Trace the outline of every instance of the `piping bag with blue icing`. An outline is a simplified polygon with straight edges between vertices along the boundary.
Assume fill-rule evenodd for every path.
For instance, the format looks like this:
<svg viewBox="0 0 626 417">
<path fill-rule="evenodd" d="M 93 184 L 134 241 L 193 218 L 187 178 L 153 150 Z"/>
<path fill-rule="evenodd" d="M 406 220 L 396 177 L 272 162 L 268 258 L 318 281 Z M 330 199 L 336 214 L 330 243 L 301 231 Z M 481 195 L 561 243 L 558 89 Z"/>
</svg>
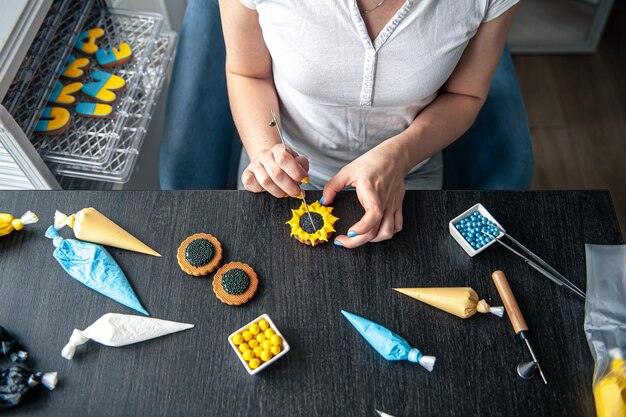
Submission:
<svg viewBox="0 0 626 417">
<path fill-rule="evenodd" d="M 55 247 L 53 255 L 70 276 L 92 289 L 142 314 L 149 315 L 138 300 L 129 282 L 118 264 L 102 246 L 73 239 L 63 239 L 54 227 L 50 226 L 44 235 L 52 240 Z"/>
<path fill-rule="evenodd" d="M 433 370 L 436 358 L 432 356 L 424 356 L 420 350 L 416 348 L 412 348 L 406 340 L 384 327 L 374 322 L 348 312 L 341 310 L 342 313 L 348 320 L 375 350 L 388 361 L 394 361 L 407 360 L 414 363 L 418 363 L 423 367 L 430 372 Z"/>
</svg>

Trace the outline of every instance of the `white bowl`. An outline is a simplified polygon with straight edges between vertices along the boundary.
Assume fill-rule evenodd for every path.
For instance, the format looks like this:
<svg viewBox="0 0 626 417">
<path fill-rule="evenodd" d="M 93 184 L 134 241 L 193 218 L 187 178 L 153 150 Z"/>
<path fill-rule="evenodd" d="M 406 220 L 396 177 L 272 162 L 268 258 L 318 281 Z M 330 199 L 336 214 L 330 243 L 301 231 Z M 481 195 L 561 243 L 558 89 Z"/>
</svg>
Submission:
<svg viewBox="0 0 626 417">
<path fill-rule="evenodd" d="M 261 371 L 276 361 L 287 353 L 290 349 L 289 345 L 274 323 L 267 314 L 263 314 L 239 329 L 228 336 L 228 341 L 231 346 L 249 374 L 254 375 Z M 232 337 L 238 333 L 241 333 L 245 330 L 252 324 L 261 320 L 264 319 L 269 323 L 270 328 L 274 330 L 278 336 L 280 336 L 283 341 L 282 347 L 283 347 L 282 351 L 267 362 L 263 362 L 257 369 L 251 369 L 243 358 L 237 346 L 232 341 Z"/>
<path fill-rule="evenodd" d="M 496 240 L 501 239 L 506 233 L 505 229 L 497 221 L 482 204 L 478 203 L 450 221 L 449 224 L 449 230 L 451 235 L 470 257 L 472 257 L 483 251 L 496 242 Z M 465 218 L 470 216 L 473 211 L 477 211 L 486 218 L 494 223 L 500 230 L 500 234 L 493 240 L 489 242 L 477 250 L 472 247 L 456 228 L 455 225 Z"/>
</svg>

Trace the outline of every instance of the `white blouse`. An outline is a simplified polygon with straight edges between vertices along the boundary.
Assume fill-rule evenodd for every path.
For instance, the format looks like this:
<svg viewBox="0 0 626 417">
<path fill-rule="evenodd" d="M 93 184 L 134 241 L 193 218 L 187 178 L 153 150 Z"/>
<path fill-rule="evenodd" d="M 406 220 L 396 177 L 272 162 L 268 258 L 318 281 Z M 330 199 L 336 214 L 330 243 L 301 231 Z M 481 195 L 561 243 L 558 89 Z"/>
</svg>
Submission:
<svg viewBox="0 0 626 417">
<path fill-rule="evenodd" d="M 257 10 L 264 39 L 273 60 L 273 76 L 280 103 L 281 122 L 287 144 L 310 159 L 310 176 L 323 183 L 335 175 L 343 166 L 387 139 L 407 129 L 421 110 L 431 103 L 456 66 L 464 50 L 480 25 L 501 15 L 520 0 L 407 0 L 372 43 L 356 0 L 239 0 L 248 7 Z M 417 170 L 426 160 L 412 169 Z"/>
</svg>

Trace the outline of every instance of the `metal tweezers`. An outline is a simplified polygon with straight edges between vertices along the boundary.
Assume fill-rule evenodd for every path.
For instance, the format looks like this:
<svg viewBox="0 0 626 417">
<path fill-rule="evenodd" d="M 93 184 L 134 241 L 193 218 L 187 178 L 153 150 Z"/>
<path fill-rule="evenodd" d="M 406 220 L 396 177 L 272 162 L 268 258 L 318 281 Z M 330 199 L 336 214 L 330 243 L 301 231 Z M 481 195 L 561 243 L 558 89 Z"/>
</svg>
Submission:
<svg viewBox="0 0 626 417">
<path fill-rule="evenodd" d="M 517 247 L 528 255 L 527 257 L 504 242 L 500 239 L 487 232 L 480 232 L 492 238 L 509 250 L 521 258 L 530 266 L 555 283 L 560 286 L 564 286 L 573 292 L 582 299 L 585 300 L 586 296 L 584 292 L 546 262 L 523 245 L 506 232 L 499 226 L 495 225 L 500 232 L 502 237 L 508 237 Z"/>
</svg>

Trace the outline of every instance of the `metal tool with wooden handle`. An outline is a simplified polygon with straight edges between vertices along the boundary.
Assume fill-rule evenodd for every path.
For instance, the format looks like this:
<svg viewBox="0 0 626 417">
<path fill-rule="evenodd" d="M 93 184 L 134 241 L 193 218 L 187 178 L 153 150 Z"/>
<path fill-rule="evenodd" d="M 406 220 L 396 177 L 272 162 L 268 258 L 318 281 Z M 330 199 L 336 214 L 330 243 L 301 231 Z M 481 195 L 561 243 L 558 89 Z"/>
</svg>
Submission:
<svg viewBox="0 0 626 417">
<path fill-rule="evenodd" d="M 515 333 L 524 341 L 533 359 L 531 363 L 520 363 L 517 368 L 519 376 L 526 379 L 532 378 L 533 373 L 535 366 L 539 373 L 544 383 L 547 384 L 547 381 L 541 367 L 529 341 L 527 333 L 528 327 L 525 321 L 518 304 L 514 296 L 504 272 L 498 270 L 492 273 L 492 278 L 504 305 Z M 534 364 L 533 367 L 528 365 Z"/>
</svg>

